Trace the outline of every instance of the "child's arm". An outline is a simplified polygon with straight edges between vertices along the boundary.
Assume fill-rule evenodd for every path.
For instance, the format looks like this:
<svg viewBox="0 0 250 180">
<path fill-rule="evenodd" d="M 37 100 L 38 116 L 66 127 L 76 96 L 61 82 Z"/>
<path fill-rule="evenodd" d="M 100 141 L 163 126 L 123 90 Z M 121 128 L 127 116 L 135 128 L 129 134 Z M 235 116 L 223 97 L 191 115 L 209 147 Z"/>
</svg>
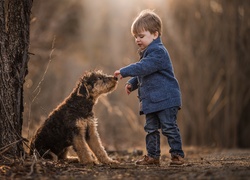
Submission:
<svg viewBox="0 0 250 180">
<path fill-rule="evenodd" d="M 170 59 L 167 53 L 167 52 L 162 49 L 151 49 L 151 52 L 148 54 L 138 62 L 134 63 L 131 64 L 120 69 L 119 72 L 123 77 L 124 78 L 129 76 L 133 77 L 138 76 L 145 76 L 153 73 L 160 70 L 168 68 L 171 66 Z"/>
</svg>

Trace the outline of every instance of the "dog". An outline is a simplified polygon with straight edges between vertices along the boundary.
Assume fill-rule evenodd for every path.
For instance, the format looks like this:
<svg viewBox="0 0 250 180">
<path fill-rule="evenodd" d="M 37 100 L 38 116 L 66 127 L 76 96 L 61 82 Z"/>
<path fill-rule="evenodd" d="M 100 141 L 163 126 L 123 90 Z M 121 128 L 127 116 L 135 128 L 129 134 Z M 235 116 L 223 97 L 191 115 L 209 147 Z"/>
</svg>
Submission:
<svg viewBox="0 0 250 180">
<path fill-rule="evenodd" d="M 46 159 L 60 160 L 61 159 L 67 159 L 68 149 L 72 146 L 76 153 L 81 164 L 117 164 L 119 162 L 110 158 L 104 148 L 100 139 L 97 129 L 97 118 L 95 118 L 93 111 L 93 107 L 101 95 L 109 93 L 115 90 L 119 81 L 116 77 L 102 73 L 102 71 L 98 70 L 96 71 L 89 71 L 85 72 L 69 96 L 51 112 L 44 123 L 37 131 L 34 137 L 32 138 L 30 148 L 30 156 L 36 152 L 42 157 Z"/>
</svg>

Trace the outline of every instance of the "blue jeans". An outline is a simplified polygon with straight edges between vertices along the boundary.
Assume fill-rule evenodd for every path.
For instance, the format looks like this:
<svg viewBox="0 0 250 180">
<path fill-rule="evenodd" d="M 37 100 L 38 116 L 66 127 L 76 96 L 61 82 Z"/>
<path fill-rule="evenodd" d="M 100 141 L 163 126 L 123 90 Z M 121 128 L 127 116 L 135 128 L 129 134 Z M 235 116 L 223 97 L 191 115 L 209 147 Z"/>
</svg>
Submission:
<svg viewBox="0 0 250 180">
<path fill-rule="evenodd" d="M 159 129 L 161 129 L 163 135 L 167 137 L 169 146 L 170 146 L 170 151 L 169 151 L 172 156 L 175 155 L 179 155 L 184 158 L 184 153 L 182 149 L 182 143 L 180 134 L 178 126 L 176 122 L 178 110 L 180 108 L 176 107 L 172 107 L 164 110 L 148 114 L 146 114 L 146 125 L 145 123 L 144 129 L 147 133 L 146 138 L 146 147 L 148 154 L 148 156 L 155 158 L 159 158 L 161 154 L 160 145 L 160 134 L 158 130 Z"/>
</svg>

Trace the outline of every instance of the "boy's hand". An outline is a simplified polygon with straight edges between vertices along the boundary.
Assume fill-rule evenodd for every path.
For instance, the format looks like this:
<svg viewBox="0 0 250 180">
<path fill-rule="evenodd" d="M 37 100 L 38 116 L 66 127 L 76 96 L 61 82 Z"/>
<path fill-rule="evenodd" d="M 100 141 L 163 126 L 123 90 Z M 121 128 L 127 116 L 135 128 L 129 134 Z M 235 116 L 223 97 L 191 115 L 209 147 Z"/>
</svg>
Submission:
<svg viewBox="0 0 250 180">
<path fill-rule="evenodd" d="M 131 92 L 131 84 L 126 84 L 125 87 L 125 92 L 129 95 Z"/>
<path fill-rule="evenodd" d="M 114 76 L 117 77 L 120 75 L 120 79 L 122 79 L 123 78 L 120 73 L 120 70 L 116 70 L 114 73 Z"/>
</svg>

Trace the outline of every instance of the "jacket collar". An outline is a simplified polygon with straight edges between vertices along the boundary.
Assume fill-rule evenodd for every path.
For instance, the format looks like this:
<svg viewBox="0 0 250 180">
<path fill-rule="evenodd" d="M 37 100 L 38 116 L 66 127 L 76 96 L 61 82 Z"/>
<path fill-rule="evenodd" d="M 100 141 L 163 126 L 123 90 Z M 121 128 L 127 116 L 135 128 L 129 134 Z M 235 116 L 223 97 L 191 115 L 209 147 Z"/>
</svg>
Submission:
<svg viewBox="0 0 250 180">
<path fill-rule="evenodd" d="M 154 46 L 158 44 L 162 44 L 162 42 L 160 36 L 159 36 L 149 44 L 148 47 L 143 50 L 138 49 L 138 52 L 140 56 L 140 58 L 142 58 L 145 51 L 150 47 Z"/>
</svg>

